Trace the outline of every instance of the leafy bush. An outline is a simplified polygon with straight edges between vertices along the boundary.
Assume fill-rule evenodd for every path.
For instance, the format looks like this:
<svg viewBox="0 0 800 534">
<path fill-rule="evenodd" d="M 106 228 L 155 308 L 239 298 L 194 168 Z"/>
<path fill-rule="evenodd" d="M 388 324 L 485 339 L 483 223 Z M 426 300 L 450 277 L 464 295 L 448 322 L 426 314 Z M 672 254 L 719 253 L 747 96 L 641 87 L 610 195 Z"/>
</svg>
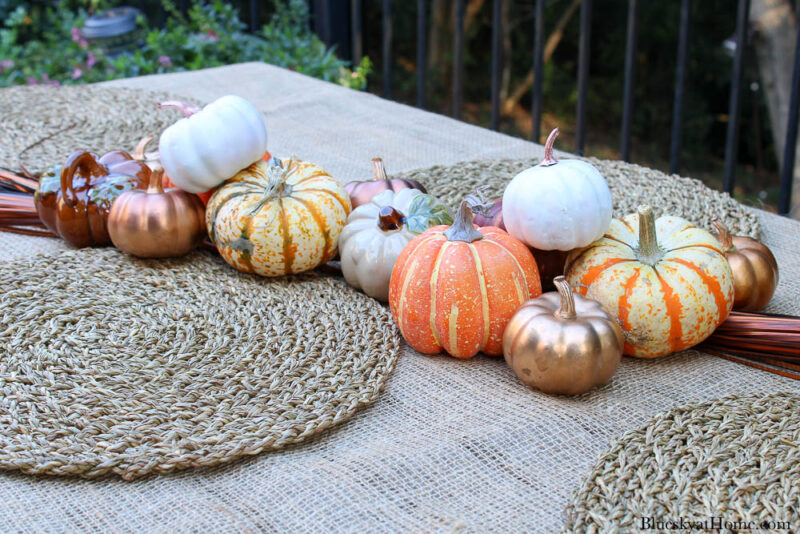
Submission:
<svg viewBox="0 0 800 534">
<path fill-rule="evenodd" d="M 195 1 L 184 17 L 172 2 L 163 2 L 169 16 L 163 29 L 145 29 L 145 19 L 140 18 L 139 23 L 143 33 L 143 43 L 141 47 L 116 57 L 109 56 L 98 46 L 86 40 L 79 31 L 88 15 L 84 8 L 74 8 L 68 0 L 59 0 L 54 7 L 26 7 L 26 3 L 9 0 L 0 0 L 0 13 L 7 12 L 4 27 L 0 31 L 0 87 L 27 83 L 72 84 L 159 73 L 199 69 L 246 61 L 263 61 L 357 89 L 364 89 L 371 66 L 367 57 L 353 71 L 308 28 L 308 11 L 304 0 L 274 1 L 275 13 L 270 23 L 255 35 L 244 33 L 245 24 L 239 20 L 237 11 L 231 6 L 219 0 L 205 4 Z M 104 2 L 92 1 L 91 7 L 106 7 Z"/>
</svg>

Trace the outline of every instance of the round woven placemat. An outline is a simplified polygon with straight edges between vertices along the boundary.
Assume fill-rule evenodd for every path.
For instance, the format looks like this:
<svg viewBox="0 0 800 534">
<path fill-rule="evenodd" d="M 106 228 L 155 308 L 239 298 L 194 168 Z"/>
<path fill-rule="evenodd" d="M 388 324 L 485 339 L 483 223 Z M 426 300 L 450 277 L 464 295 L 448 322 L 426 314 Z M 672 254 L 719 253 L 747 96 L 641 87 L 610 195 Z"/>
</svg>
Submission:
<svg viewBox="0 0 800 534">
<path fill-rule="evenodd" d="M 110 249 L 69 252 L 0 264 L 0 430 L 0 468 L 34 474 L 97 476 L 113 472 L 126 479 L 195 466 L 209 466 L 297 443 L 351 417 L 358 409 L 376 400 L 402 346 L 388 309 L 337 279 L 312 274 L 271 280 L 237 273 L 216 257 L 199 252 L 180 259 L 161 261 L 136 260 Z"/>
<path fill-rule="evenodd" d="M 642 521 L 651 518 L 658 521 L 702 521 L 720 517 L 723 522 L 754 522 L 759 529 L 766 520 L 764 531 L 776 531 L 776 521 L 788 521 L 792 529 L 800 525 L 800 398 L 786 392 L 767 395 L 732 396 L 675 408 L 658 416 L 642 428 L 628 432 L 619 438 L 593 468 L 566 511 L 566 532 L 630 531 L 642 528 Z M 665 526 L 650 530 L 684 530 Z"/>
<path fill-rule="evenodd" d="M 0 131 L 0 167 L 18 170 L 23 167 L 35 174 L 40 174 L 54 165 L 62 163 L 68 155 L 77 150 L 87 150 L 102 153 L 112 150 L 132 151 L 143 136 L 152 135 L 156 138 L 149 150 L 155 150 L 160 133 L 182 116 L 174 111 L 157 109 L 156 104 L 161 101 L 175 99 L 175 95 L 129 88 L 114 88 L 85 85 L 60 87 L 44 86 L 20 86 L 0 90 L 0 116 L 2 120 Z M 201 104 L 191 99 L 179 98 L 197 105 Z"/>
<path fill-rule="evenodd" d="M 760 233 L 760 224 L 756 215 L 745 208 L 727 194 L 707 188 L 700 180 L 665 174 L 659 171 L 624 162 L 591 158 L 582 158 L 596 166 L 607 180 L 613 196 L 615 218 L 635 212 L 638 205 L 651 204 L 658 215 L 666 214 L 680 216 L 704 228 L 712 228 L 711 221 L 716 217 L 720 217 L 735 234 L 757 238 Z M 535 159 L 520 160 L 493 160 L 466 162 L 450 166 L 439 166 L 393 175 L 394 178 L 409 178 L 417 180 L 424 184 L 430 192 L 447 203 L 451 208 L 455 208 L 465 195 L 481 187 L 486 187 L 486 197 L 490 199 L 501 197 L 506 185 L 520 171 L 539 162 Z"/>
</svg>

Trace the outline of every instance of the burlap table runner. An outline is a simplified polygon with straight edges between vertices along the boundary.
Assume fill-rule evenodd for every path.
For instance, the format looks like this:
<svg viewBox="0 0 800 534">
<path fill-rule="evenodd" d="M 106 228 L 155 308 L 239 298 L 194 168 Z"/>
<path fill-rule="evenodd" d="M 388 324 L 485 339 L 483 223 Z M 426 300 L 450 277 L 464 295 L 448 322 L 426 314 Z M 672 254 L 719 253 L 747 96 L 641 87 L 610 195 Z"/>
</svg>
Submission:
<svg viewBox="0 0 800 534">
<path fill-rule="evenodd" d="M 188 471 L 127 483 L 114 478 L 91 481 L 0 475 L 0 529 L 9 531 L 112 529 L 152 531 L 374 531 L 501 531 L 554 532 L 564 525 L 564 508 L 610 440 L 647 423 L 654 415 L 690 401 L 703 401 L 727 395 L 799 390 L 798 383 L 691 350 L 652 362 L 625 358 L 610 385 L 576 398 L 551 397 L 523 388 L 501 360 L 481 357 L 464 362 L 445 357 L 425 357 L 405 347 L 380 399 L 367 411 L 357 415 L 328 437 L 275 454 L 262 455 L 225 467 Z M 113 82 L 112 86 L 138 87 L 189 96 L 205 102 L 231 92 L 252 100 L 267 116 L 271 153 L 292 154 L 317 162 L 343 182 L 370 176 L 370 157 L 383 156 L 390 173 L 467 161 L 541 157 L 541 146 L 261 64 L 243 64 L 218 69 Z M 800 256 L 797 247 L 800 223 L 754 210 L 761 224 L 762 237 L 773 250 L 781 267 L 781 281 L 771 311 L 800 314 Z M 54 240 L 0 235 L 0 257 L 9 258 L 63 245 Z"/>
</svg>

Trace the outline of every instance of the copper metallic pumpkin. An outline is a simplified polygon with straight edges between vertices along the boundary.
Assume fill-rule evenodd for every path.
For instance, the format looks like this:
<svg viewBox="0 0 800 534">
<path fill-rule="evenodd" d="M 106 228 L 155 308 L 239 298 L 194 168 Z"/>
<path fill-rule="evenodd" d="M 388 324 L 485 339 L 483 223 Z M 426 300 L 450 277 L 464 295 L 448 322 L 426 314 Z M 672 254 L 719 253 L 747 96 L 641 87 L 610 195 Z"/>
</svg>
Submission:
<svg viewBox="0 0 800 534">
<path fill-rule="evenodd" d="M 636 214 L 613 220 L 606 235 L 585 248 L 573 251 L 567 260 L 566 277 L 570 284 L 588 297 L 599 301 L 618 321 L 625 335 L 624 353 L 635 357 L 652 358 L 689 348 L 704 340 L 727 318 L 733 303 L 733 283 L 731 269 L 719 243 L 710 233 L 679 217 L 663 216 L 656 220 L 650 206 L 641 206 Z"/>
<path fill-rule="evenodd" d="M 102 246 L 112 244 L 107 229 L 107 219 L 113 203 L 122 193 L 135 189 L 146 189 L 151 171 L 144 162 L 134 160 L 129 153 L 121 151 L 109 152 L 100 157 L 90 152 L 82 151 L 70 154 L 61 170 L 44 175 L 40 180 L 35 197 L 35 203 L 39 216 L 47 228 L 75 247 Z"/>
<path fill-rule="evenodd" d="M 606 383 L 615 372 L 621 360 L 624 338 L 621 330 L 615 319 L 598 302 L 574 293 L 563 276 L 558 276 L 554 282 L 558 292 L 548 292 L 523 304 L 514 315 L 505 330 L 503 340 L 503 350 L 506 361 L 523 383 L 547 393 L 560 394 L 579 394 Z"/>
<path fill-rule="evenodd" d="M 389 190 L 396 192 L 405 189 L 415 189 L 428 193 L 423 185 L 414 180 L 400 179 L 389 179 L 386 174 L 382 159 L 376 158 L 372 160 L 374 176 L 372 180 L 366 181 L 358 181 L 350 182 L 345 185 L 345 189 L 349 195 L 353 210 L 363 204 L 369 203 L 374 196 L 384 191 Z"/>
<path fill-rule="evenodd" d="M 399 255 L 391 275 L 389 297 L 391 311 L 402 334 L 411 347 L 425 354 L 435 354 L 444 350 L 456 358 L 470 358 L 480 351 L 490 355 L 502 355 L 502 336 L 506 325 L 520 304 L 542 292 L 535 260 L 523 244 L 496 227 L 476 228 L 472 223 L 471 198 L 462 203 L 453 225 L 432 227 L 412 240 Z"/>
<path fill-rule="evenodd" d="M 134 190 L 123 193 L 114 201 L 108 220 L 108 230 L 113 243 L 118 249 L 138 257 L 153 258 L 175 257 L 188 253 L 198 245 L 205 235 L 205 210 L 201 201 L 196 195 L 174 188 L 164 190 L 162 184 L 163 169 L 152 173 L 147 190 Z"/>
<path fill-rule="evenodd" d="M 723 222 L 716 220 L 712 222 L 718 233 L 718 238 L 729 262 L 733 273 L 734 297 L 733 309 L 748 311 L 758 311 L 765 307 L 769 302 L 774 292 L 778 282 L 778 267 L 776 259 L 768 247 L 756 240 L 745 236 L 733 236 Z"/>
</svg>

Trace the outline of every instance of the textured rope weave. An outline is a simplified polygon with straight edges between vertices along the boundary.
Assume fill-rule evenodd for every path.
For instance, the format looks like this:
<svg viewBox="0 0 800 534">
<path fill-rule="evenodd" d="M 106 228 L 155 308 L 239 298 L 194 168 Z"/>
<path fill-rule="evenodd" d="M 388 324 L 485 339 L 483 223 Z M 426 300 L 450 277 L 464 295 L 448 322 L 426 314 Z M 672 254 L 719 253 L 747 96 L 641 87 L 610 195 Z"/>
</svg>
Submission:
<svg viewBox="0 0 800 534">
<path fill-rule="evenodd" d="M 0 455 L 0 469 L 15 469 L 26 473 L 94 477 L 112 472 L 127 479 L 189 467 L 214 465 L 300 442 L 345 420 L 377 398 L 402 346 L 389 312 L 378 303 L 336 279 L 312 274 L 268 280 L 236 273 L 218 258 L 201 252 L 176 260 L 154 261 L 135 260 L 112 249 L 95 249 L 0 263 Z"/>
<path fill-rule="evenodd" d="M 721 517 L 723 521 L 768 522 L 787 521 L 795 529 L 800 523 L 800 403 L 800 397 L 787 393 L 764 395 L 730 396 L 707 402 L 688 404 L 662 413 L 645 426 L 621 435 L 596 464 L 566 510 L 566 532 L 625 532 L 640 529 L 642 518 L 677 521 L 681 518 L 696 521 Z M 775 531 L 774 526 L 763 531 Z"/>
</svg>

